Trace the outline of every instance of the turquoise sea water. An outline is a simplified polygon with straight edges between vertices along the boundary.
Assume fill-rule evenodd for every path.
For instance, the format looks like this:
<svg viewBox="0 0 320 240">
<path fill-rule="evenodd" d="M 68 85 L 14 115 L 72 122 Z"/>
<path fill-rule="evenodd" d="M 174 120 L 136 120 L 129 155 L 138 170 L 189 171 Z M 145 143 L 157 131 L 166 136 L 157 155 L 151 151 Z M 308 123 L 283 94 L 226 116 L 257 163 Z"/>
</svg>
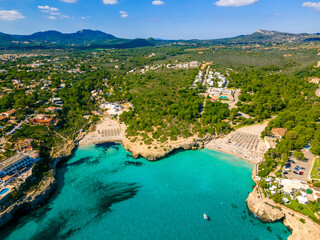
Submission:
<svg viewBox="0 0 320 240">
<path fill-rule="evenodd" d="M 285 239 L 291 234 L 282 223 L 266 224 L 261 222 L 248 212 L 245 200 L 252 190 L 253 182 L 251 178 L 252 165 L 242 160 L 232 156 L 206 149 L 198 151 L 184 151 L 178 152 L 158 162 L 149 162 L 143 159 L 135 160 L 121 145 L 107 144 L 106 145 L 82 147 L 77 150 L 74 157 L 59 167 L 58 172 L 59 187 L 56 193 L 45 207 L 40 208 L 20 218 L 15 222 L 0 231 L 0 239 L 14 240 L 61 239 L 198 239 L 233 239 Z M 203 212 L 210 216 L 210 222 L 203 219 Z"/>
</svg>

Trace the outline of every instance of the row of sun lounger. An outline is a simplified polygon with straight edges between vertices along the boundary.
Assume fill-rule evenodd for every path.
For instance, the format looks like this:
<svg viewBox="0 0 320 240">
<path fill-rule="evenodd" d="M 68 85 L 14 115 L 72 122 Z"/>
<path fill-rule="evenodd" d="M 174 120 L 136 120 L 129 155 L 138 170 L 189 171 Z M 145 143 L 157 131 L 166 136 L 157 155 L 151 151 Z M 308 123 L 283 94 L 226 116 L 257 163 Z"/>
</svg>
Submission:
<svg viewBox="0 0 320 240">
<path fill-rule="evenodd" d="M 102 136 L 103 137 L 110 137 L 119 136 L 120 134 L 120 130 L 119 128 L 115 129 L 117 128 L 113 128 L 111 129 L 107 129 L 100 131 L 100 133 Z"/>
<path fill-rule="evenodd" d="M 231 143 L 235 146 L 237 147 L 246 149 L 251 150 L 257 150 L 259 142 L 259 138 L 257 135 L 246 133 L 236 132 L 228 139 L 229 143 Z"/>
</svg>

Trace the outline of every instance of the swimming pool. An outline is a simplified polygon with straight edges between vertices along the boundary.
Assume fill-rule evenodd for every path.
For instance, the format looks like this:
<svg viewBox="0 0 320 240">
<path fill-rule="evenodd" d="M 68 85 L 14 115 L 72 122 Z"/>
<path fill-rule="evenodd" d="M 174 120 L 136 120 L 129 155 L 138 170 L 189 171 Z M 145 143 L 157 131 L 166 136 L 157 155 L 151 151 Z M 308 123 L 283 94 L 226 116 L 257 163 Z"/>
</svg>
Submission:
<svg viewBox="0 0 320 240">
<path fill-rule="evenodd" d="M 4 188 L 6 189 L 2 189 L 0 192 L 0 195 L 2 195 L 8 192 L 9 190 L 9 188 Z"/>
<path fill-rule="evenodd" d="M 219 99 L 228 100 L 230 99 L 226 96 L 220 96 Z"/>
</svg>

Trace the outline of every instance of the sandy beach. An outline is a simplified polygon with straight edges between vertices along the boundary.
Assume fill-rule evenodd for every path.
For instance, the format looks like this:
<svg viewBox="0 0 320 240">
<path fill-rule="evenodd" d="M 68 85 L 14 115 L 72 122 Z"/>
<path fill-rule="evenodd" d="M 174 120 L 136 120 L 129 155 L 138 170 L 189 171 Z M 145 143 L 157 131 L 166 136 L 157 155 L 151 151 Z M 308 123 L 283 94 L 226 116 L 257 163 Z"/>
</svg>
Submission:
<svg viewBox="0 0 320 240">
<path fill-rule="evenodd" d="M 252 162 L 256 164 L 264 160 L 264 154 L 267 150 L 267 147 L 265 143 L 260 137 L 262 132 L 265 128 L 269 122 L 266 122 L 262 124 L 257 124 L 241 128 L 221 138 L 215 139 L 206 144 L 205 147 L 211 149 L 224 152 L 230 154 L 237 156 L 245 160 Z"/>
<path fill-rule="evenodd" d="M 118 120 L 114 120 L 109 117 L 103 117 L 96 125 L 91 127 L 88 132 L 78 143 L 80 146 L 87 145 L 91 145 L 108 142 L 121 142 L 125 138 L 125 134 L 126 128 L 125 124 L 121 124 Z"/>
</svg>

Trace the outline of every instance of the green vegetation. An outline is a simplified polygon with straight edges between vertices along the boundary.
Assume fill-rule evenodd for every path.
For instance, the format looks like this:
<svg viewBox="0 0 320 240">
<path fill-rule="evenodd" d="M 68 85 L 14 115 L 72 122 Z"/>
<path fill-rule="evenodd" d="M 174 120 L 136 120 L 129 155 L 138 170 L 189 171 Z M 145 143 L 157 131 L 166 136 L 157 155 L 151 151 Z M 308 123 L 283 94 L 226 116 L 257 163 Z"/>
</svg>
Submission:
<svg viewBox="0 0 320 240">
<path fill-rule="evenodd" d="M 30 43 L 30 51 L 2 51 L 11 54 L 18 53 L 24 55 L 0 60 L 0 91 L 0 113 L 15 109 L 15 115 L 0 121 L 0 134 L 6 136 L 10 142 L 3 148 L 5 152 L 0 158 L 6 157 L 15 153 L 15 144 L 20 139 L 33 138 L 35 148 L 40 150 L 41 160 L 33 167 L 33 174 L 37 179 L 28 182 L 21 188 L 13 192 L 12 198 L 17 199 L 28 190 L 37 188 L 40 181 L 52 175 L 53 160 L 50 154 L 63 148 L 67 143 L 71 142 L 82 132 L 98 121 L 99 105 L 103 101 L 133 104 L 130 110 L 122 114 L 118 119 L 127 125 L 127 135 L 131 141 L 146 145 L 148 149 L 157 149 L 159 146 L 151 146 L 156 142 L 160 142 L 160 148 L 168 148 L 164 143 L 173 140 L 195 136 L 202 138 L 212 135 L 222 135 L 242 126 L 269 120 L 269 124 L 263 133 L 262 137 L 271 135 L 271 128 L 287 128 L 287 134 L 277 144 L 275 149 L 269 149 L 265 156 L 265 161 L 259 165 L 259 177 L 266 177 L 278 167 L 283 166 L 290 156 L 303 159 L 302 148 L 309 144 L 314 155 L 320 155 L 320 105 L 315 93 L 318 86 L 307 81 L 313 77 L 320 77 L 320 69 L 313 67 L 319 58 L 317 54 L 320 47 L 316 42 L 296 42 L 284 45 L 256 34 L 217 42 L 207 41 L 190 41 L 178 44 L 170 41 L 110 39 L 93 41 L 85 52 L 80 39 L 75 49 L 67 49 L 68 43 L 62 43 L 57 38 L 58 45 L 53 43 L 54 33 L 44 46 L 38 46 L 34 43 Z M 205 89 L 200 85 L 195 88 L 190 88 L 200 69 L 174 69 L 169 67 L 191 61 L 213 62 L 211 69 L 222 73 L 227 77 L 229 88 L 242 90 L 235 108 L 229 109 L 228 104 L 210 101 L 204 97 Z M 314 219 L 314 212 L 319 210 L 319 203 L 310 203 L 303 207 L 293 200 L 288 206 Z M 33 125 L 30 120 L 37 114 L 45 114 L 58 120 L 57 125 L 47 126 Z M 281 204 L 283 195 L 277 193 L 269 197 Z M 54 97 L 61 98 L 63 105 L 56 105 L 51 102 Z M 317 158 L 312 174 L 316 176 L 320 163 Z M 48 112 L 47 107 L 60 107 L 56 112 Z M 270 186 L 264 180 L 259 183 L 262 188 Z M 286 34 L 275 34 L 282 39 L 286 39 Z M 110 46 L 129 49 L 106 49 Z M 87 41 L 92 41 L 86 34 L 82 37 Z M 12 41 L 8 41 L 8 50 L 12 47 Z M 17 125 L 23 121 L 22 127 L 18 130 Z M 44 47 L 49 50 L 31 50 Z M 281 168 L 275 174 L 280 177 Z M 246 41 L 257 41 L 251 44 Z M 53 47 L 61 47 L 60 51 Z M 245 113 L 239 116 L 238 112 Z M 14 128 L 14 133 L 9 133 Z"/>
<path fill-rule="evenodd" d="M 315 213 L 319 211 L 320 207 L 320 202 L 310 202 L 305 205 L 301 204 L 299 204 L 296 200 L 292 200 L 291 203 L 286 205 L 288 207 L 295 211 L 302 213 L 302 214 L 307 216 L 317 223 L 320 224 L 320 220 L 315 216 Z"/>
<path fill-rule="evenodd" d="M 115 81 L 112 89 L 122 89 L 107 98 L 109 101 L 116 100 L 120 94 L 134 105 L 134 109 L 124 113 L 120 116 L 120 120 L 127 124 L 127 136 L 134 136 L 141 135 L 145 141 L 150 142 L 150 137 L 145 133 L 150 133 L 153 138 L 165 143 L 168 139 L 175 140 L 179 137 L 189 137 L 195 134 L 203 137 L 207 133 L 212 134 L 226 132 L 230 131 L 230 125 L 222 122 L 222 120 L 228 117 L 230 113 L 227 104 L 207 102 L 202 117 L 200 114 L 202 106 L 204 103 L 204 98 L 199 95 L 196 89 L 190 89 L 197 72 L 196 70 L 174 70 L 162 70 L 157 72 L 148 73 L 144 75 L 129 75 Z"/>
<path fill-rule="evenodd" d="M 312 179 L 320 179 L 320 174 L 319 176 L 320 170 L 320 158 L 316 158 L 312 169 L 311 176 Z"/>
<path fill-rule="evenodd" d="M 305 219 L 300 218 L 299 221 L 304 224 L 305 224 Z"/>
</svg>

